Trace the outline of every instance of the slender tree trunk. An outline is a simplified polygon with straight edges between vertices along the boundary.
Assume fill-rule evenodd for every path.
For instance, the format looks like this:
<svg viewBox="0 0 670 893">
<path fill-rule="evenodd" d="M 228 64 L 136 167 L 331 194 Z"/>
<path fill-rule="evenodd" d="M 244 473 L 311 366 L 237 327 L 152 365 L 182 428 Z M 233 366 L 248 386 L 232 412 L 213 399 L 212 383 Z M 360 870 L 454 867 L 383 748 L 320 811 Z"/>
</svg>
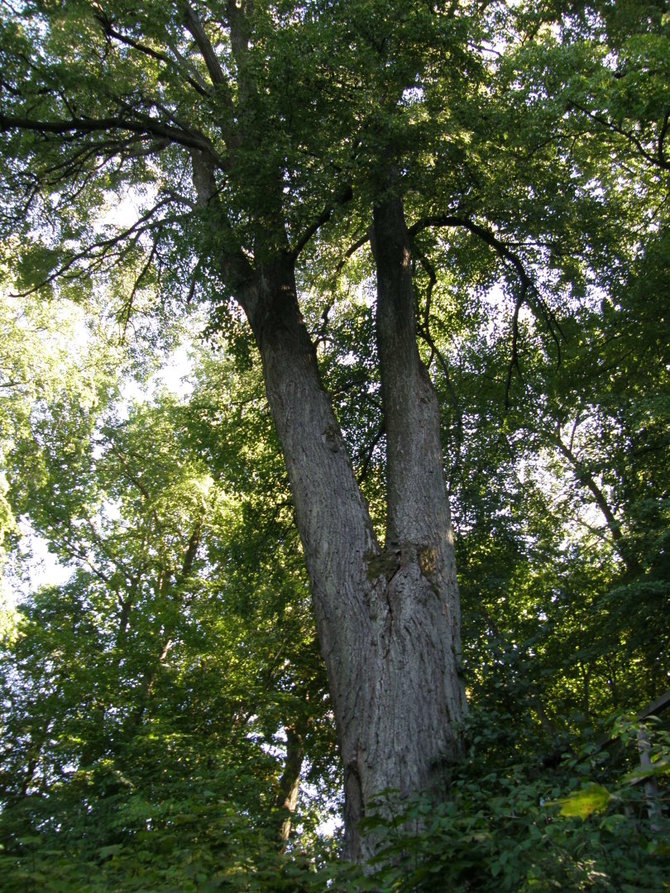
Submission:
<svg viewBox="0 0 670 893">
<path fill-rule="evenodd" d="M 651 774 L 645 781 L 644 786 L 647 812 L 650 822 L 651 828 L 654 833 L 659 833 L 662 827 L 661 820 L 662 816 L 660 795 L 657 778 Z M 640 760 L 640 766 L 643 771 L 648 772 L 653 768 L 651 757 L 651 746 L 648 734 L 644 724 L 640 724 L 637 735 L 638 739 L 638 749 Z"/>
<path fill-rule="evenodd" d="M 277 808 L 281 810 L 281 824 L 279 832 L 279 836 L 283 846 L 289 841 L 293 827 L 293 815 L 297 806 L 300 787 L 300 775 L 305 753 L 303 738 L 299 731 L 291 726 L 286 728 L 287 747 L 285 767 L 279 782 L 279 791 L 276 802 Z"/>
<path fill-rule="evenodd" d="M 126 722 L 127 733 L 134 734 L 141 728 L 158 677 L 166 662 L 174 643 L 175 620 L 173 619 L 164 631 L 161 642 L 161 651 L 143 673 L 141 686 L 138 693 L 137 702 L 133 711 Z M 189 539 L 182 561 L 181 567 L 176 576 L 174 584 L 164 587 L 163 596 L 167 600 L 175 591 L 181 604 L 181 597 L 180 588 L 186 584 L 192 572 L 201 541 L 203 528 L 203 522 L 201 518 L 196 523 Z"/>
<path fill-rule="evenodd" d="M 630 544 L 624 535 L 620 521 L 616 517 L 605 496 L 586 466 L 562 439 L 559 434 L 550 435 L 550 440 L 569 463 L 577 480 L 591 492 L 597 506 L 604 518 L 614 546 L 625 565 L 628 575 L 632 577 L 638 576 L 643 572 L 638 560 L 630 548 Z"/>
</svg>

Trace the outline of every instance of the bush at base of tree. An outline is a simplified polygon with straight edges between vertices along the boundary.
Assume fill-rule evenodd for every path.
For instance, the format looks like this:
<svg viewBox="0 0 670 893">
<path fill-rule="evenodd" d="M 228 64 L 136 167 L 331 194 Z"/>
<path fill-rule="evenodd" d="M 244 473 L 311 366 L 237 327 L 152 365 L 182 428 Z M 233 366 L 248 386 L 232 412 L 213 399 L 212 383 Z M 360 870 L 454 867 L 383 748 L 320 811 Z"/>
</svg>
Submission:
<svg viewBox="0 0 670 893">
<path fill-rule="evenodd" d="M 369 830 L 385 829 L 387 843 L 377 859 L 381 864 L 375 889 L 397 893 L 466 893 L 473 890 L 482 893 L 548 893 L 552 891 L 620 891 L 624 893 L 649 893 L 670 890 L 670 821 L 666 814 L 670 797 L 670 734 L 659 727 L 643 728 L 649 742 L 651 766 L 646 770 L 635 767 L 640 724 L 618 721 L 606 749 L 590 741 L 575 755 L 568 754 L 557 768 L 544 768 L 539 761 L 489 766 L 477 756 L 496 748 L 488 717 L 481 717 L 469 729 L 477 740 L 466 766 L 456 767 L 449 798 L 439 807 L 421 798 L 407 805 L 390 819 L 373 818 L 365 820 Z"/>
</svg>

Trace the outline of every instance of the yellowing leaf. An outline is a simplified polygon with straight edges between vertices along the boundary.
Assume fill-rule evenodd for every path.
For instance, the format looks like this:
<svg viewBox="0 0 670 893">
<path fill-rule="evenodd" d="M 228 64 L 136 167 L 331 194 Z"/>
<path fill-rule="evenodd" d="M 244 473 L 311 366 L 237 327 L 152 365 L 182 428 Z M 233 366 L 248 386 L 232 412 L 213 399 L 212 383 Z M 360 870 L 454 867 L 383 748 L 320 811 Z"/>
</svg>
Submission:
<svg viewBox="0 0 670 893">
<path fill-rule="evenodd" d="M 604 811 L 609 804 L 611 796 L 607 789 L 600 785 L 591 784 L 565 798 L 554 801 L 561 806 L 560 815 L 567 817 L 579 817 L 584 820 L 594 813 Z"/>
</svg>

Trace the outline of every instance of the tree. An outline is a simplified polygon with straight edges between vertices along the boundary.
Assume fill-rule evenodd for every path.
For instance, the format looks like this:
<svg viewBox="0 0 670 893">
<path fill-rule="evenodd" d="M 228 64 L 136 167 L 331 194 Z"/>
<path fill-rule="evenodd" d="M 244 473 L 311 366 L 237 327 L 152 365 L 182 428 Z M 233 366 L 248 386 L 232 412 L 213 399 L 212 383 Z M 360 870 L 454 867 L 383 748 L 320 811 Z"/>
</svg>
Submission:
<svg viewBox="0 0 670 893">
<path fill-rule="evenodd" d="M 282 24 L 281 8 L 230 3 L 224 8 L 185 8 L 179 14 L 148 4 L 135 13 L 112 13 L 88 4 L 71 4 L 61 10 L 36 7 L 3 22 L 7 67 L 2 89 L 11 106 L 0 122 L 23 163 L 14 169 L 29 218 L 32 204 L 56 189 L 64 205 L 83 209 L 96 190 L 113 188 L 120 177 L 144 178 L 165 158 L 166 194 L 122 236 L 96 239 L 70 250 L 80 233 L 64 221 L 52 247 L 41 252 L 42 269 L 32 270 L 47 281 L 117 255 L 137 267 L 129 305 L 151 275 L 141 252 L 141 235 L 170 229 L 187 207 L 190 220 L 213 231 L 213 240 L 195 261 L 198 268 L 215 267 L 225 287 L 243 308 L 262 358 L 267 392 L 287 466 L 309 574 L 322 651 L 328 670 L 345 773 L 346 819 L 352 857 L 363 856 L 356 826 L 375 796 L 389 787 L 408 793 L 430 786 L 436 763 L 453 753 L 464 703 L 458 665 L 458 604 L 449 519 L 442 471 L 437 403 L 418 356 L 413 329 L 414 299 L 407 262 L 407 235 L 398 195 L 378 196 L 374 224 L 380 287 L 378 326 L 387 431 L 389 496 L 387 547 L 380 546 L 328 398 L 320 382 L 314 346 L 299 312 L 294 264 L 312 233 L 350 193 L 349 184 L 330 186 L 325 198 L 308 181 L 309 199 L 295 214 L 296 188 L 283 189 L 305 172 L 304 159 L 298 167 L 279 108 L 270 55 L 296 26 Z M 178 195 L 173 183 L 185 184 L 186 164 L 192 165 L 192 197 Z M 37 63 L 34 42 L 43 26 L 44 65 Z M 326 198 L 327 210 L 300 220 L 310 206 Z M 54 100 L 41 98 L 55 85 Z"/>
<path fill-rule="evenodd" d="M 357 3 L 214 2 L 115 6 L 75 1 L 28 4 L 2 20 L 3 152 L 14 161 L 5 170 L 3 218 L 14 239 L 9 249 L 26 256 L 16 267 L 17 286 L 66 292 L 112 286 L 119 296 L 124 327 L 147 318 L 146 332 L 155 339 L 173 294 L 210 301 L 213 330 L 226 330 L 242 348 L 240 307 L 260 355 L 267 395 L 286 464 L 336 720 L 344 775 L 349 856 L 364 860 L 375 848 L 359 834 L 359 822 L 382 792 L 392 789 L 404 796 L 442 788 L 445 763 L 456 755 L 465 699 L 460 664 L 460 610 L 442 456 L 438 399 L 417 344 L 417 283 L 427 283 L 420 331 L 435 356 L 430 307 L 437 258 L 465 256 L 463 283 L 493 284 L 504 264 L 513 305 L 507 403 L 520 361 L 524 306 L 543 324 L 543 341 L 560 346 L 561 330 L 544 284 L 584 285 L 585 272 L 628 250 L 634 239 L 613 236 L 603 223 L 602 191 L 611 210 L 626 210 L 626 235 L 639 224 L 641 198 L 660 194 L 656 168 L 663 169 L 665 125 L 656 103 L 642 110 L 643 138 L 617 122 L 618 94 L 604 122 L 583 113 L 583 89 L 612 68 L 607 48 L 648 80 L 647 62 L 626 58 L 604 4 L 550 3 L 539 9 L 493 4 Z M 378 361 L 385 444 L 385 537 L 372 520 L 320 371 L 315 339 L 304 319 L 298 294 L 354 249 L 341 245 L 345 236 L 353 246 L 371 243 L 376 284 L 375 345 L 365 347 Z M 96 219 L 95 210 L 130 185 L 143 207 L 126 227 Z M 639 164 L 655 159 L 652 177 L 638 166 L 622 187 L 601 147 L 612 142 Z M 634 19 L 639 31 L 658 29 L 659 11 L 652 3 L 649 19 Z M 585 150 L 594 122 L 607 139 Z M 661 150 L 652 156 L 649 135 L 656 135 Z M 445 248 L 442 230 L 459 233 Z M 506 51 L 495 65 L 496 42 Z"/>
<path fill-rule="evenodd" d="M 249 411 L 261 400 L 259 376 L 250 372 L 244 381 L 230 375 L 230 365 L 210 360 L 194 373 L 198 379 L 188 406 L 161 392 L 140 404 L 100 402 L 95 409 L 59 398 L 32 415 L 6 460 L 14 504 L 74 572 L 68 583 L 34 592 L 19 608 L 15 632 L 0 645 L 1 726 L 0 822 L 2 887 L 19 889 L 27 877 L 82 889 L 194 886 L 202 876 L 234 879 L 248 861 L 260 877 L 279 876 L 288 863 L 280 853 L 290 834 L 305 749 L 313 765 L 332 762 L 333 742 L 323 668 L 317 652 L 304 575 L 288 517 L 285 477 L 266 414 Z M 310 823 L 312 809 L 303 807 L 301 821 Z M 92 864 L 102 869 L 96 880 L 90 879 Z"/>
</svg>

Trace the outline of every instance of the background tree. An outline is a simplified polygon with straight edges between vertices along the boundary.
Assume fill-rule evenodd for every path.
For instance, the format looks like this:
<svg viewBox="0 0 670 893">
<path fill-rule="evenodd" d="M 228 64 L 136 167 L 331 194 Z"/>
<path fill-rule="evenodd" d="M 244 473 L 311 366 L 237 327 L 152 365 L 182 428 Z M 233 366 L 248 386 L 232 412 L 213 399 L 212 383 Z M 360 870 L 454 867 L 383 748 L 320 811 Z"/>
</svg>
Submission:
<svg viewBox="0 0 670 893">
<path fill-rule="evenodd" d="M 258 871 L 280 871 L 281 839 L 288 840 L 306 749 L 314 766 L 332 759 L 333 740 L 322 668 L 312 630 L 308 594 L 287 512 L 286 486 L 275 443 L 269 437 L 268 420 L 250 411 L 260 397 L 257 375 L 240 384 L 221 369 L 217 377 L 210 363 L 209 375 L 195 387 L 188 407 L 160 393 L 153 403 L 126 407 L 126 419 L 104 411 L 93 425 L 85 408 L 54 404 L 32 422 L 38 427 L 17 444 L 10 458 L 21 477 L 10 481 L 21 509 L 75 572 L 68 584 L 39 591 L 22 607 L 14 640 L 6 642 L 3 657 L 2 825 L 5 853 L 25 869 L 5 860 L 8 887 L 48 870 L 52 883 L 83 884 L 97 861 L 106 865 L 101 882 L 137 888 L 206 876 L 225 865 L 220 877 L 233 875 L 265 846 L 270 852 Z M 64 847 L 63 858 L 47 868 L 50 847 Z M 329 788 L 328 773 L 322 773 L 314 797 Z M 178 860 L 162 864 L 160 853 L 179 851 Z M 68 460 L 53 445 L 64 435 Z M 138 859 L 141 866 L 131 883 L 127 874 Z M 278 549 L 273 533 L 287 541 Z"/>
</svg>

